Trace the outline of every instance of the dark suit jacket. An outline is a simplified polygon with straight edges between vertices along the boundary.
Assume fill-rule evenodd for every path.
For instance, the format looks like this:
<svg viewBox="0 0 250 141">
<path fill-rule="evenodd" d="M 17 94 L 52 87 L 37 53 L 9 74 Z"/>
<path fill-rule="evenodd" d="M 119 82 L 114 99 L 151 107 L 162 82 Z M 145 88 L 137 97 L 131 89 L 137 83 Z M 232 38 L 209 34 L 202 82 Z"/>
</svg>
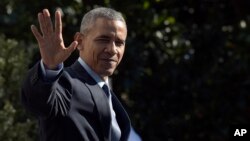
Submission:
<svg viewBox="0 0 250 141">
<path fill-rule="evenodd" d="M 111 133 L 111 117 L 110 110 L 107 98 L 104 92 L 80 64 L 77 60 L 71 67 L 64 69 L 54 81 L 44 81 L 41 72 L 40 64 L 38 63 L 29 71 L 22 88 L 22 102 L 26 108 L 38 117 L 41 141 L 110 141 Z M 127 114 L 122 106 L 116 96 L 112 92 L 112 103 L 117 117 L 117 121 L 121 129 L 122 134 L 121 137 L 121 141 L 126 141 L 130 132 L 130 121 Z"/>
</svg>

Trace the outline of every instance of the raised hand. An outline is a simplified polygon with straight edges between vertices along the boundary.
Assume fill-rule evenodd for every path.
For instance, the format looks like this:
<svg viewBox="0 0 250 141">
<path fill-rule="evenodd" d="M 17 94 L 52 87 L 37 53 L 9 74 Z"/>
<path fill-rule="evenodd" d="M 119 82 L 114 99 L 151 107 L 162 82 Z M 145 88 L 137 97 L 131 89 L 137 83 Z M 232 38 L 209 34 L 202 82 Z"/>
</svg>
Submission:
<svg viewBox="0 0 250 141">
<path fill-rule="evenodd" d="M 65 47 L 62 35 L 62 27 L 61 14 L 59 10 L 58 9 L 55 13 L 55 29 L 53 26 L 50 15 L 48 9 L 44 9 L 42 12 L 38 13 L 38 17 L 40 28 L 42 34 L 40 33 L 36 27 L 37 26 L 31 25 L 31 29 L 34 35 L 38 42 L 41 56 L 43 61 L 45 65 L 48 69 L 55 69 L 57 66 L 59 64 L 66 60 L 70 55 L 76 48 L 78 44 L 78 42 L 77 41 L 73 41 L 70 45 L 69 47 Z"/>
</svg>

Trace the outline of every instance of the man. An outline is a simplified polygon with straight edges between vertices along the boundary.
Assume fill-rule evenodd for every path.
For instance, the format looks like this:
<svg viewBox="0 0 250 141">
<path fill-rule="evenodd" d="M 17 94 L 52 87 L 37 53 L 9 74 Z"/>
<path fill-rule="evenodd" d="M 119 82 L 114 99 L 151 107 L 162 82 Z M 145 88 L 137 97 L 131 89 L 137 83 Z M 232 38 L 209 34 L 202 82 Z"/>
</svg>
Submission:
<svg viewBox="0 0 250 141">
<path fill-rule="evenodd" d="M 40 137 L 42 141 L 120 141 L 135 140 L 139 138 L 131 126 L 129 118 L 123 107 L 110 88 L 109 79 L 122 59 L 125 48 L 125 42 L 127 34 L 126 22 L 120 13 L 110 8 L 97 8 L 90 11 L 83 17 L 81 25 L 80 32 L 75 33 L 75 40 L 71 43 L 69 47 L 65 47 L 62 36 L 62 24 L 60 11 L 55 11 L 55 28 L 52 24 L 49 11 L 45 9 L 38 14 L 38 18 L 41 32 L 41 34 L 34 25 L 30 26 L 33 33 L 38 42 L 41 56 L 41 61 L 37 63 L 34 67 L 30 69 L 22 87 L 22 101 L 27 109 L 36 115 L 39 121 Z M 79 51 L 79 58 L 73 65 L 67 68 L 63 68 L 63 63 L 77 47 Z"/>
</svg>

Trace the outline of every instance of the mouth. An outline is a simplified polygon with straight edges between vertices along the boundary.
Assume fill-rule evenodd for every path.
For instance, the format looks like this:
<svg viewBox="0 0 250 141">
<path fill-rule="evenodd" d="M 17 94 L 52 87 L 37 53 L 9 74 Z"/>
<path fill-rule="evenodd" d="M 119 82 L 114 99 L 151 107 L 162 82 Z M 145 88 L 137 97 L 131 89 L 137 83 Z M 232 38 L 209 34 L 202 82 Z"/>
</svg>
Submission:
<svg viewBox="0 0 250 141">
<path fill-rule="evenodd" d="M 107 62 L 118 62 L 114 59 L 110 58 L 103 58 L 100 60 Z"/>
</svg>

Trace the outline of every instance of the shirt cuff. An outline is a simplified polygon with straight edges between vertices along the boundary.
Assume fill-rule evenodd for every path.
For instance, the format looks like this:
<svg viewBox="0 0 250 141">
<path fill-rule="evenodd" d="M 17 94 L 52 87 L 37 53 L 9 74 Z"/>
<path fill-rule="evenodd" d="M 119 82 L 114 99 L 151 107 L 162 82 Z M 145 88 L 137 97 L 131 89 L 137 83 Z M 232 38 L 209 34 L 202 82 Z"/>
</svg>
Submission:
<svg viewBox="0 0 250 141">
<path fill-rule="evenodd" d="M 42 73 L 44 80 L 52 80 L 56 78 L 62 70 L 64 66 L 63 63 L 59 64 L 56 70 L 54 70 L 46 69 L 44 64 L 42 60 L 41 59 L 40 64 L 42 72 Z"/>
</svg>

